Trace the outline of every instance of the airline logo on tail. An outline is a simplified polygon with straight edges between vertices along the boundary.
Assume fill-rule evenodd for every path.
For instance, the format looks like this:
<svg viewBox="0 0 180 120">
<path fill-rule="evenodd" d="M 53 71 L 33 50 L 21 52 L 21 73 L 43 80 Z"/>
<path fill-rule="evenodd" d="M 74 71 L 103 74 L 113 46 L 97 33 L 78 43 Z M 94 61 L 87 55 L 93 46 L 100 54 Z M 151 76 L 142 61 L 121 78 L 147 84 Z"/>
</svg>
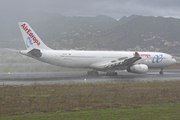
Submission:
<svg viewBox="0 0 180 120">
<path fill-rule="evenodd" d="M 33 41 L 29 36 L 26 41 L 26 45 L 28 49 L 32 44 L 33 46 Z"/>
<path fill-rule="evenodd" d="M 31 28 L 30 30 L 26 24 L 22 24 L 21 27 L 24 28 L 22 29 L 26 31 L 25 32 L 30 36 L 28 37 L 26 43 L 27 41 L 26 45 L 29 49 L 30 45 L 33 45 L 32 39 L 34 42 L 35 43 L 36 43 L 39 47 L 40 43 L 37 39 L 33 34 L 31 30 Z"/>
</svg>

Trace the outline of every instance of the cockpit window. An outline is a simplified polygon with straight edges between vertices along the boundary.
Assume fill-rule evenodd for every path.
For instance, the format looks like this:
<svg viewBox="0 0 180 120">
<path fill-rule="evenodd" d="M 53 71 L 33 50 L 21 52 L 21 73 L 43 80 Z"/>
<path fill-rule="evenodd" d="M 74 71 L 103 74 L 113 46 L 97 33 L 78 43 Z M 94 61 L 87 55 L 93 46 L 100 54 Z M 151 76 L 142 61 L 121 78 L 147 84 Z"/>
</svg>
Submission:
<svg viewBox="0 0 180 120">
<path fill-rule="evenodd" d="M 171 58 L 174 59 L 174 57 Z"/>
</svg>

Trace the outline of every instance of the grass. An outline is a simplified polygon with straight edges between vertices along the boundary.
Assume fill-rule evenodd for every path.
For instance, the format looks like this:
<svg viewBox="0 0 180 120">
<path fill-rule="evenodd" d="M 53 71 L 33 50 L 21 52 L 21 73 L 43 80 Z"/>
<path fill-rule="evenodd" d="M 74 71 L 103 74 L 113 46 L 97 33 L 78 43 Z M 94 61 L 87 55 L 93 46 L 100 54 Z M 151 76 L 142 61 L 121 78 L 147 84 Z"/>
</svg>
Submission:
<svg viewBox="0 0 180 120">
<path fill-rule="evenodd" d="M 180 118 L 179 112 L 180 110 L 180 105 L 178 104 L 179 105 L 160 106 L 155 106 L 139 108 L 133 109 L 135 108 L 127 109 L 113 109 L 95 110 L 82 111 L 74 112 L 63 112 L 57 113 L 39 114 L 25 115 L 9 116 L 1 117 L 0 120 L 16 120 L 14 119 L 22 120 L 26 119 L 27 120 L 32 120 L 30 119 L 37 120 L 60 120 L 58 119 L 67 120 L 97 120 L 101 119 L 106 120 L 120 120 L 118 119 L 125 120 L 151 120 L 149 119 L 158 120 L 179 120 Z"/>
<path fill-rule="evenodd" d="M 35 84 L 30 86 L 18 85 L 0 85 L 0 117 L 9 116 L 19 115 L 38 114 L 55 113 L 78 112 L 90 110 L 109 109 L 121 110 L 122 109 L 129 109 L 127 110 L 144 108 L 154 106 L 170 106 L 175 105 L 179 106 L 180 100 L 180 81 L 165 81 L 163 82 L 140 82 L 134 83 L 128 82 L 106 83 L 99 83 L 95 84 L 91 83 L 77 84 L 63 84 L 45 85 L 41 85 Z"/>
</svg>

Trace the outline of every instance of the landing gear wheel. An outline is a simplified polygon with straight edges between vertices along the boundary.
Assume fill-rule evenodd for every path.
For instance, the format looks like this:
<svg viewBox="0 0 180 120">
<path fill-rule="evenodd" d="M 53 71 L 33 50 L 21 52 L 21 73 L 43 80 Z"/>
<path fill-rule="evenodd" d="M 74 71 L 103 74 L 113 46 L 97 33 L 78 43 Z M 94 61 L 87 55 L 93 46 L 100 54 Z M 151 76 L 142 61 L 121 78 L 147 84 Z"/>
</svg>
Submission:
<svg viewBox="0 0 180 120">
<path fill-rule="evenodd" d="M 162 75 L 164 74 L 163 67 L 160 72 L 158 73 Z"/>
<path fill-rule="evenodd" d="M 159 74 L 163 75 L 165 73 L 162 71 L 160 71 Z"/>
<path fill-rule="evenodd" d="M 87 75 L 93 76 L 97 76 L 98 75 L 98 71 L 89 71 L 88 70 Z"/>
<path fill-rule="evenodd" d="M 107 71 L 106 76 L 117 76 L 118 75 L 117 72 L 108 72 Z"/>
</svg>

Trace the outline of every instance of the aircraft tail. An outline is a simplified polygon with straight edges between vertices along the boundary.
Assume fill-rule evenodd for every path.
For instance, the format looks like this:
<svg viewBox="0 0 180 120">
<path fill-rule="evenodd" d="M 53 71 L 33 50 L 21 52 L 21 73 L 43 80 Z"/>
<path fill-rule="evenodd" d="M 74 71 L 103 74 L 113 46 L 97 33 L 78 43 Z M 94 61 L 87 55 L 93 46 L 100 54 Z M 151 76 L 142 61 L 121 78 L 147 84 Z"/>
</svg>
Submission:
<svg viewBox="0 0 180 120">
<path fill-rule="evenodd" d="M 20 22 L 18 23 L 23 37 L 25 44 L 25 45 L 27 49 L 27 50 L 38 49 L 46 49 L 50 50 L 50 48 L 46 46 L 43 42 L 33 30 L 29 25 L 28 23 L 24 22 Z"/>
</svg>

